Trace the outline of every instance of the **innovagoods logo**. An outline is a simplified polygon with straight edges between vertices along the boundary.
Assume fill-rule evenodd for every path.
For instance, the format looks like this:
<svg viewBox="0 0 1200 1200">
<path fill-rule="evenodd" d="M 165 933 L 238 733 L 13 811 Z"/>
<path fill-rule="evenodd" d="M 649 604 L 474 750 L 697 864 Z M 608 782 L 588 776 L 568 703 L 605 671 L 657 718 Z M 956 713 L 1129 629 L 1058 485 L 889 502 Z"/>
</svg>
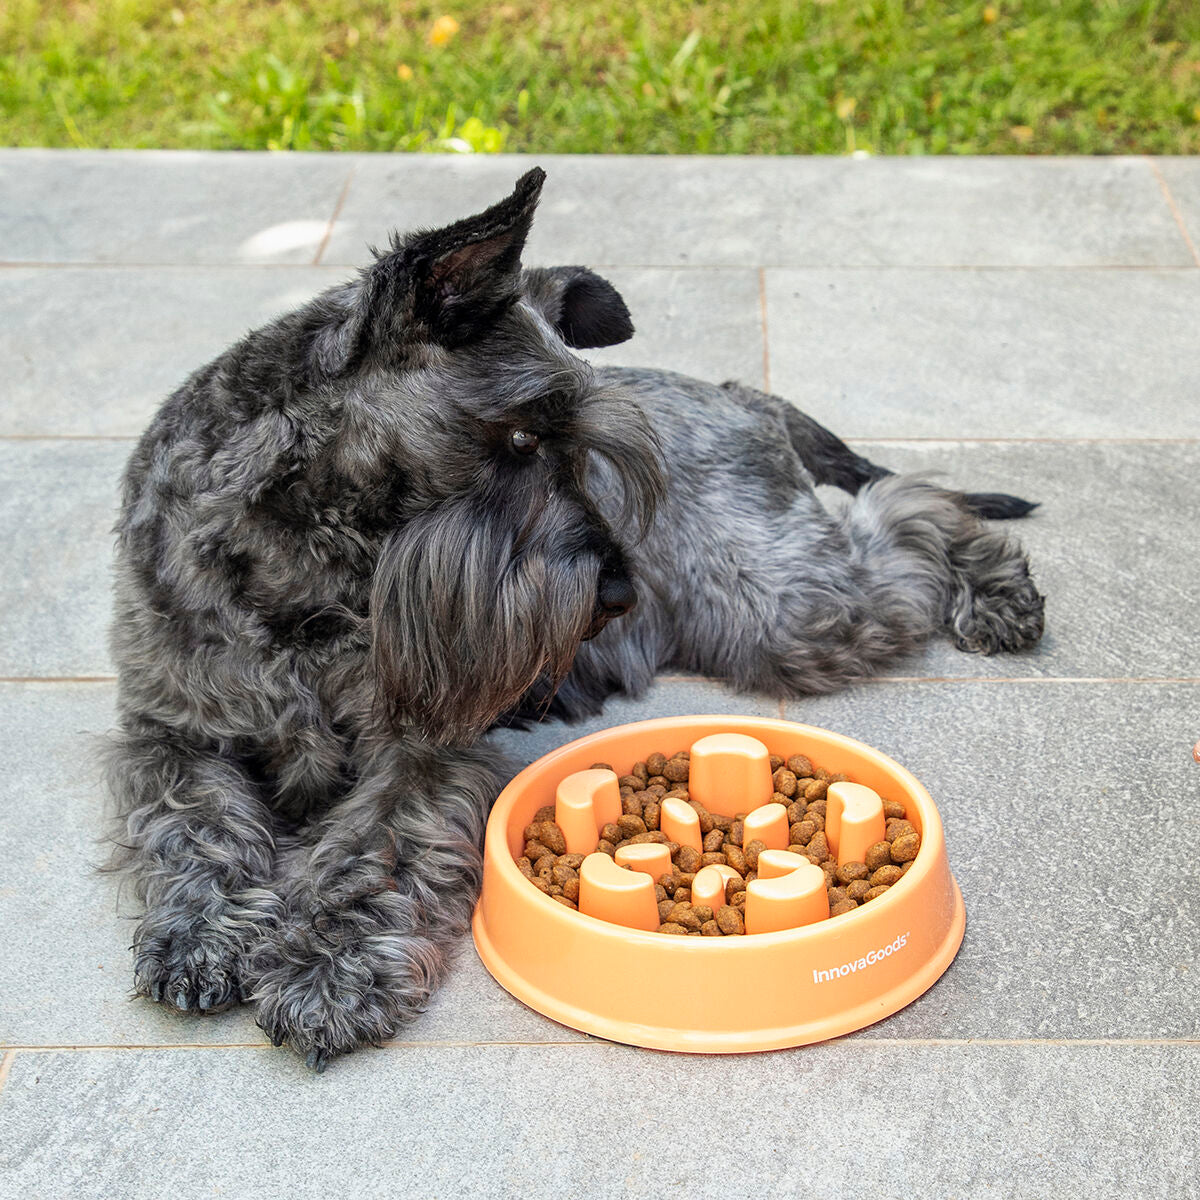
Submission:
<svg viewBox="0 0 1200 1200">
<path fill-rule="evenodd" d="M 910 930 L 900 935 L 890 944 L 879 949 L 870 951 L 867 955 L 856 960 L 823 970 L 813 970 L 814 983 L 826 982 L 853 974 L 877 964 L 897 952 L 905 946 L 910 935 Z"/>
</svg>

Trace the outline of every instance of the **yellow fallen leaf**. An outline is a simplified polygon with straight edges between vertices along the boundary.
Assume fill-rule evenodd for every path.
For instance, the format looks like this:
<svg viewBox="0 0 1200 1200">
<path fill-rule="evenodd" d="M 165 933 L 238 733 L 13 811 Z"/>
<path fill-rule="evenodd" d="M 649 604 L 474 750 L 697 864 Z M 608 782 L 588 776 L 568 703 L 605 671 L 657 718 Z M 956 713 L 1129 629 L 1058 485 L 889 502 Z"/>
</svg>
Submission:
<svg viewBox="0 0 1200 1200">
<path fill-rule="evenodd" d="M 348 47 L 352 48 L 358 44 L 360 40 L 360 32 L 357 27 L 349 26 L 345 32 L 345 42 Z"/>
<path fill-rule="evenodd" d="M 988 5 L 984 7 L 982 15 L 984 23 L 991 24 L 995 22 L 998 16 L 997 10 L 993 5 Z"/>
<path fill-rule="evenodd" d="M 429 41 L 433 46 L 440 47 L 448 44 L 460 29 L 459 23 L 454 17 L 447 15 L 442 15 L 435 20 L 429 34 Z"/>
<path fill-rule="evenodd" d="M 844 97 L 837 102 L 836 111 L 838 118 L 842 120 L 848 120 L 853 114 L 856 108 L 857 101 L 855 97 Z"/>
<path fill-rule="evenodd" d="M 1025 144 L 1029 143 L 1032 139 L 1034 135 L 1034 131 L 1030 126 L 1024 125 L 1018 125 L 1010 128 L 1010 133 L 1013 138 L 1020 143 Z"/>
<path fill-rule="evenodd" d="M 397 65 L 396 70 L 397 77 L 404 81 L 409 81 L 413 79 L 414 75 L 413 69 L 409 64 L 401 62 Z"/>
<path fill-rule="evenodd" d="M 655 97 L 655 89 L 652 83 L 648 81 L 643 83 L 641 90 L 646 97 Z"/>
</svg>

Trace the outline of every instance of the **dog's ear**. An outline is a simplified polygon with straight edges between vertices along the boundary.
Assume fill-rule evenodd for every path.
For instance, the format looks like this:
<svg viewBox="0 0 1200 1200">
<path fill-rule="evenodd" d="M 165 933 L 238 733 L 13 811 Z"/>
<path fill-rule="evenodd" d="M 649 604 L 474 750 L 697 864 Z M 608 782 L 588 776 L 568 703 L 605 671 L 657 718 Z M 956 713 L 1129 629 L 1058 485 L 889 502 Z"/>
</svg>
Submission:
<svg viewBox="0 0 1200 1200">
<path fill-rule="evenodd" d="M 376 262 L 364 272 L 355 295 L 342 319 L 319 332 L 313 345 L 316 362 L 327 375 L 341 374 L 369 350 L 392 356 L 415 341 L 430 341 L 450 348 L 470 342 L 488 329 L 519 293 L 522 253 L 545 178 L 545 171 L 535 167 L 519 179 L 511 195 L 483 212 L 437 230 L 393 237 L 390 252 L 376 254 Z"/>
<path fill-rule="evenodd" d="M 575 348 L 589 348 L 613 345 L 628 340 L 635 330 L 627 307 L 614 285 L 581 265 L 547 269 L 539 268 L 523 271 L 523 287 L 526 297 L 539 308 L 567 344 Z"/>
</svg>

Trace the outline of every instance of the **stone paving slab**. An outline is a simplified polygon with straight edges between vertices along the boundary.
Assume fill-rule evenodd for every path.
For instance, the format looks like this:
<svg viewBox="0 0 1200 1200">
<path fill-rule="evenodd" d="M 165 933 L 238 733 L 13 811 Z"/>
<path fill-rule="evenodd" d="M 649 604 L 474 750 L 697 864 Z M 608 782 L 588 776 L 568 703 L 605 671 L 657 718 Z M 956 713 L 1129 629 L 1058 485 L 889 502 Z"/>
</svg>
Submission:
<svg viewBox="0 0 1200 1200">
<path fill-rule="evenodd" d="M 354 274 L 350 268 L 68 267 L 0 270 L 0 357 L 9 367 L 0 398 L 0 436 L 139 436 L 162 400 L 196 370 L 240 336 Z M 690 270 L 615 268 L 606 273 L 628 302 L 638 329 L 631 342 L 586 354 L 592 361 L 663 367 L 717 380 L 734 377 L 762 387 L 764 360 L 758 272 L 728 269 Z"/>
<path fill-rule="evenodd" d="M 0 150 L 0 261 L 51 263 L 314 263 L 349 176 L 349 163 L 336 154 L 211 153 L 187 151 L 84 151 Z"/>
<path fill-rule="evenodd" d="M 1195 437 L 1200 435 L 1200 407 L 1192 402 L 1200 383 L 1194 356 L 1182 350 L 1192 343 L 1200 304 L 1200 271 L 770 270 L 766 274 L 771 386 L 844 437 Z"/>
<path fill-rule="evenodd" d="M 852 1190 L 879 1197 L 1109 1197 L 1194 1195 L 1198 1050 L 1197 1046 L 952 1046 L 842 1042 L 780 1054 L 713 1058 L 660 1055 L 593 1043 L 575 1046 L 393 1049 L 354 1056 L 315 1079 L 282 1050 L 18 1052 L 2 1097 L 9 1136 L 0 1145 L 0 1196 L 24 1200 L 221 1195 L 250 1200 L 333 1195 L 346 1200 L 389 1194 L 425 1197 L 727 1197 L 732 1186 L 763 1197 L 836 1196 Z M 710 1125 L 699 1097 L 731 1097 L 728 1114 Z"/>
<path fill-rule="evenodd" d="M 530 242 L 531 261 L 546 263 L 766 266 L 1161 266 L 1195 265 L 1148 161 L 1136 158 L 820 158 L 496 156 L 482 159 L 356 155 L 353 179 L 323 261 L 363 263 L 366 244 L 381 242 L 384 229 L 434 226 L 481 209 L 504 196 L 521 173 L 536 163 L 549 175 Z"/>
<path fill-rule="evenodd" d="M 1193 599 L 1200 594 L 1200 566 L 1189 550 L 1200 465 L 1199 444 L 910 443 L 860 442 L 856 447 L 881 465 L 929 474 L 939 483 L 968 490 L 1006 490 L 1043 503 L 1034 517 L 1004 526 L 1028 549 L 1038 582 L 1048 597 L 1048 634 L 1034 653 L 988 657 L 961 654 L 943 639 L 891 667 L 888 674 L 905 676 L 1004 677 L 1059 676 L 1173 677 L 1194 672 L 1182 655 L 1180 638 L 1197 629 Z M 126 441 L 0 441 L 0 517 L 9 538 L 10 571 L 0 575 L 0 676 L 103 675 L 114 670 L 106 648 L 110 611 L 111 528 L 115 520 L 119 478 L 133 443 Z M 844 504 L 843 494 L 824 490 L 829 505 Z"/>
<path fill-rule="evenodd" d="M 1191 246 L 1196 265 L 1200 265 L 1200 161 L 1193 157 L 1163 157 L 1154 160 L 1154 165 L 1161 174 L 1175 205 Z"/>
</svg>

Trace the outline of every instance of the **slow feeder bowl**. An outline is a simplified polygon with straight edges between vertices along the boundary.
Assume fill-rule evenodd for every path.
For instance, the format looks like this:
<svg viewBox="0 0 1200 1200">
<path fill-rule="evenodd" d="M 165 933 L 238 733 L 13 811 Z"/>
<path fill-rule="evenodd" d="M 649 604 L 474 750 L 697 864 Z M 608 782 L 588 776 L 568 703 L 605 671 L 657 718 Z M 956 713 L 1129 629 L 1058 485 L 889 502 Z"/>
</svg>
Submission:
<svg viewBox="0 0 1200 1200">
<path fill-rule="evenodd" d="M 708 1053 L 761 1051 L 817 1042 L 865 1027 L 901 1009 L 928 989 L 948 967 L 963 940 L 966 910 L 949 868 L 940 816 L 924 786 L 897 762 L 858 741 L 814 727 L 778 720 L 738 716 L 690 716 L 651 720 L 613 728 L 576 740 L 536 761 L 513 779 L 497 800 L 487 825 L 483 888 L 473 921 L 474 943 L 487 969 L 507 991 L 534 1009 L 567 1026 L 615 1041 L 664 1050 Z M 540 807 L 554 804 L 561 780 L 598 762 L 610 762 L 619 776 L 655 750 L 670 753 L 716 733 L 744 734 L 765 744 L 770 754 L 786 758 L 796 753 L 908 807 L 908 818 L 921 834 L 921 848 L 911 868 L 887 893 L 849 913 L 796 928 L 728 937 L 676 937 L 623 926 L 569 909 L 533 887 L 516 866 L 525 828 Z"/>
</svg>

